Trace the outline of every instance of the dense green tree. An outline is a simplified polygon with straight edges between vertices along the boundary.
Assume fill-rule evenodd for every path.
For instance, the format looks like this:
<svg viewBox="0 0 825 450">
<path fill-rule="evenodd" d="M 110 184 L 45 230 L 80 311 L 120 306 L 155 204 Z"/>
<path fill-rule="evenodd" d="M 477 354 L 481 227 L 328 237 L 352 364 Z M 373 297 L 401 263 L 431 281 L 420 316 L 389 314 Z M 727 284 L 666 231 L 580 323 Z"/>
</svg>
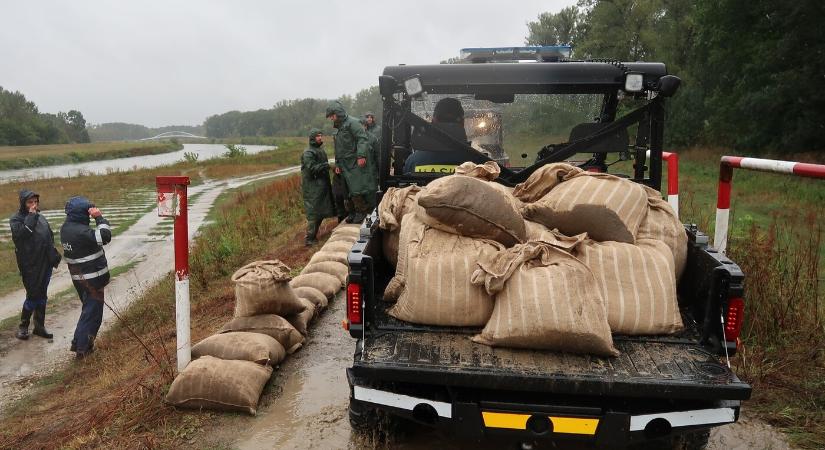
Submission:
<svg viewBox="0 0 825 450">
<path fill-rule="evenodd" d="M 556 13 L 545 12 L 540 14 L 535 22 L 528 22 L 528 35 L 525 40 L 526 45 L 557 45 L 570 44 L 578 40 L 581 14 L 578 6 L 569 6 Z"/>
<path fill-rule="evenodd" d="M 88 142 L 89 138 L 85 128 L 85 121 L 79 111 L 73 110 L 68 113 L 58 113 L 57 115 L 39 112 L 35 104 L 27 100 L 22 93 L 8 91 L 0 87 L 0 145 L 26 145 L 51 144 L 77 142 Z"/>
</svg>

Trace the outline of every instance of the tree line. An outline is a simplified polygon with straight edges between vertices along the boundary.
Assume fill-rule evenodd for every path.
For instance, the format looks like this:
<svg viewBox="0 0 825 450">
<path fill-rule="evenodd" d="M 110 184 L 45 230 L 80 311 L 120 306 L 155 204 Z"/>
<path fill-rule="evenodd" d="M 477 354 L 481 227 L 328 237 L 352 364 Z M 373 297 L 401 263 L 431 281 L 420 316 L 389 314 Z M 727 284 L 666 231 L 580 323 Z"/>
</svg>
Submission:
<svg viewBox="0 0 825 450">
<path fill-rule="evenodd" d="M 39 112 L 37 106 L 18 91 L 12 92 L 0 87 L 0 146 L 9 145 L 37 145 L 50 144 L 81 143 L 90 142 L 89 134 L 86 129 L 86 122 L 81 112 L 76 110 L 54 114 Z"/>
<path fill-rule="evenodd" d="M 623 61 L 660 61 L 666 63 L 669 72 L 683 79 L 681 91 L 669 102 L 666 141 L 673 146 L 705 145 L 730 147 L 742 150 L 788 153 L 825 150 L 825 25 L 825 3 L 818 0 L 799 0 L 791 2 L 763 0 L 580 0 L 576 6 L 567 7 L 556 13 L 544 12 L 527 25 L 526 45 L 573 44 L 575 59 L 612 58 Z"/>
<path fill-rule="evenodd" d="M 246 112 L 232 111 L 208 117 L 204 123 L 206 136 L 216 138 L 229 138 L 255 136 L 302 136 L 308 133 L 311 127 L 331 131 L 331 125 L 324 115 L 326 107 L 330 100 L 311 98 L 298 99 L 279 101 L 272 108 Z M 381 110 L 381 100 L 377 85 L 357 92 L 354 96 L 345 95 L 338 98 L 350 115 L 361 116 L 370 111 L 380 118 Z"/>
</svg>

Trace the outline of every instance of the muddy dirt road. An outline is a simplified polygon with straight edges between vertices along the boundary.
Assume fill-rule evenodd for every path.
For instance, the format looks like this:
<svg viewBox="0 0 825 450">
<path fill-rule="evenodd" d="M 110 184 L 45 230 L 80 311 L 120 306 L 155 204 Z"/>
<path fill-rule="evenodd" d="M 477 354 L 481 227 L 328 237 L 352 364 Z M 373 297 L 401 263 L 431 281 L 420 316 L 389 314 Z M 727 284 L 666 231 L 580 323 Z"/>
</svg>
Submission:
<svg viewBox="0 0 825 450">
<path fill-rule="evenodd" d="M 68 351 L 80 310 L 80 304 L 64 265 L 52 280 L 49 291 L 53 299 L 56 293 L 63 292 L 68 300 L 56 302 L 56 310 L 47 316 L 46 325 L 55 338 L 50 340 L 33 337 L 26 341 L 20 341 L 14 338 L 12 333 L 4 333 L 0 338 L 0 416 L 6 404 L 23 396 L 35 378 L 70 360 L 74 355 Z M 153 210 L 143 216 L 132 226 L 121 234 L 114 237 L 112 243 L 105 247 L 110 268 L 131 265 L 129 270 L 115 277 L 106 290 L 106 301 L 111 308 L 104 309 L 103 330 L 113 319 L 112 309 L 122 311 L 136 298 L 173 268 L 173 248 L 170 235 L 165 237 L 152 234 L 162 219 L 157 216 L 157 211 Z M 196 235 L 218 197 L 227 190 L 237 188 L 248 184 L 297 172 L 300 167 L 290 167 L 285 169 L 233 179 L 209 182 L 193 187 L 189 191 L 194 200 L 190 205 L 189 223 L 190 237 Z M 17 316 L 25 293 L 21 290 L 0 298 L 0 319 Z"/>
<path fill-rule="evenodd" d="M 349 391 L 344 370 L 350 364 L 354 342 L 341 328 L 341 320 L 345 315 L 343 298 L 338 296 L 311 328 L 309 342 L 298 352 L 290 356 L 275 373 L 272 383 L 263 397 L 256 417 L 222 415 L 206 436 L 201 436 L 195 443 L 196 448 L 212 447 L 249 450 L 290 449 L 353 449 L 376 448 L 410 449 L 465 449 L 471 447 L 475 450 L 501 448 L 459 441 L 416 425 L 404 426 L 392 431 L 389 439 L 352 433 L 348 421 L 347 412 Z M 738 424 L 713 430 L 709 450 L 737 449 L 782 450 L 790 448 L 781 434 L 761 422 L 746 419 Z"/>
</svg>

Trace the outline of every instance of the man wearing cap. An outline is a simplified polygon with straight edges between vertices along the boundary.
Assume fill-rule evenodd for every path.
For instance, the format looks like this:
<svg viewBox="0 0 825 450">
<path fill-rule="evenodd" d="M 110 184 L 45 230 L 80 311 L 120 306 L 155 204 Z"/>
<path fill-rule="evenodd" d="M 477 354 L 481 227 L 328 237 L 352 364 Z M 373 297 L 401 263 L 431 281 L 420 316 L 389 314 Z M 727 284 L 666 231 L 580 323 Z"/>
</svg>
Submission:
<svg viewBox="0 0 825 450">
<path fill-rule="evenodd" d="M 35 319 L 32 334 L 49 339 L 54 336 L 45 329 L 45 319 L 48 287 L 53 269 L 58 266 L 61 256 L 54 246 L 54 236 L 46 217 L 41 214 L 39 208 L 40 196 L 31 190 L 21 190 L 19 194 L 19 211 L 9 219 L 17 263 L 26 293 L 26 298 L 23 304 L 20 324 L 16 335 L 18 339 L 25 340 L 29 338 L 30 319 Z"/>
<path fill-rule="evenodd" d="M 83 359 L 93 351 L 94 341 L 102 322 L 104 305 L 104 289 L 110 279 L 109 269 L 103 246 L 110 242 L 112 236 L 109 223 L 102 215 L 101 211 L 86 197 L 71 197 L 65 205 L 66 219 L 61 228 L 60 234 L 66 260 L 73 283 L 82 303 L 82 308 L 71 345 L 71 351 L 76 352 L 77 359 Z M 96 228 L 90 228 L 90 216 L 95 219 Z"/>
<path fill-rule="evenodd" d="M 317 129 L 312 129 L 309 134 L 309 145 L 304 151 L 301 158 L 302 189 L 307 226 L 305 245 L 310 246 L 317 242 L 317 233 L 324 218 L 336 216 L 333 203 L 329 171 L 328 157 L 323 149 L 323 133 Z"/>
<path fill-rule="evenodd" d="M 370 172 L 368 159 L 370 142 L 368 134 L 358 120 L 347 115 L 343 106 L 340 102 L 334 101 L 326 109 L 326 117 L 330 119 L 337 131 L 334 137 L 335 159 L 335 173 L 341 173 L 344 177 L 353 207 L 353 212 L 348 216 L 348 221 L 352 223 L 359 223 L 375 208 L 375 195 L 378 188 L 374 178 Z"/>
</svg>

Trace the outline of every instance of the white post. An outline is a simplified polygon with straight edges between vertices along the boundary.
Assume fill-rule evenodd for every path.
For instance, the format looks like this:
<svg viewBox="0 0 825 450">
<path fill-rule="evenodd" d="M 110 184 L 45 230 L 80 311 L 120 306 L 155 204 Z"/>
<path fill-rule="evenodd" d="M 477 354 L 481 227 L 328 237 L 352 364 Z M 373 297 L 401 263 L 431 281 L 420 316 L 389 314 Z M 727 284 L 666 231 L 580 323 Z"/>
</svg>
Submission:
<svg viewBox="0 0 825 450">
<path fill-rule="evenodd" d="M 175 286 L 176 334 L 177 332 L 177 367 L 179 372 L 185 369 L 191 360 L 190 316 L 189 276 L 183 279 L 176 279 Z"/>
</svg>

